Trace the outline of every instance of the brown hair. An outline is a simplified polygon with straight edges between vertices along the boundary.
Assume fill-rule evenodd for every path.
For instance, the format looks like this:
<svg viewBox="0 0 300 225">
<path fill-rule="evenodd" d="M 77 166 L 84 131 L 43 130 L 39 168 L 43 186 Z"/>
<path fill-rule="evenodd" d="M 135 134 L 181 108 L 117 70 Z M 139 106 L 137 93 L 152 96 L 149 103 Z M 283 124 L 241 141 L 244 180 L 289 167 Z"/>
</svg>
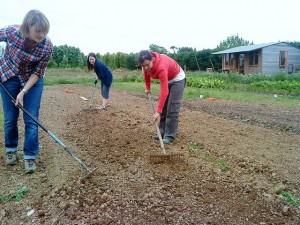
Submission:
<svg viewBox="0 0 300 225">
<path fill-rule="evenodd" d="M 29 28 L 33 27 L 34 26 L 42 30 L 45 35 L 45 36 L 49 33 L 50 25 L 48 20 L 44 14 L 41 11 L 37 10 L 30 10 L 25 16 L 19 30 L 21 35 L 24 37 L 29 37 Z"/>
<path fill-rule="evenodd" d="M 94 70 L 95 70 L 96 66 L 95 66 L 97 63 L 97 59 L 98 61 L 96 54 L 92 52 L 88 54 L 87 59 L 87 67 L 89 71 Z M 94 59 L 95 57 L 95 64 L 93 65 L 89 62 L 89 58 L 91 55 Z"/>
<path fill-rule="evenodd" d="M 152 60 L 152 55 L 150 51 L 146 50 L 142 50 L 141 52 L 140 50 L 138 61 L 141 65 L 145 60 Z"/>
</svg>

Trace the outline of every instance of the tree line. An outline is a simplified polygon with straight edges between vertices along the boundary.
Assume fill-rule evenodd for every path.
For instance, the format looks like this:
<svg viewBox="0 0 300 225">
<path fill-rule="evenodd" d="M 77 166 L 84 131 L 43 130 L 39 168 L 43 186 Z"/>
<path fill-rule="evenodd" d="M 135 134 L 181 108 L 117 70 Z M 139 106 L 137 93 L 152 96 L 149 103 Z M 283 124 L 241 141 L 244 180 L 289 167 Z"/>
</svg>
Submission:
<svg viewBox="0 0 300 225">
<path fill-rule="evenodd" d="M 149 50 L 168 55 L 177 61 L 183 69 L 194 71 L 197 70 L 206 70 L 206 68 L 212 68 L 216 70 L 221 69 L 222 64 L 220 55 L 212 55 L 211 53 L 233 47 L 252 44 L 237 35 L 233 35 L 222 41 L 215 49 L 205 49 L 198 51 L 196 49 L 189 47 L 181 47 L 171 46 L 169 51 L 164 47 L 153 44 L 149 45 Z M 79 48 L 65 45 L 53 46 L 53 53 L 48 68 L 85 68 L 86 66 L 87 56 L 82 53 Z M 119 52 L 115 53 L 106 53 L 102 55 L 96 52 L 96 56 L 102 60 L 109 68 L 113 70 L 121 68 L 123 69 L 134 70 L 140 68 L 137 61 L 138 55 L 140 53 L 126 53 Z"/>
<path fill-rule="evenodd" d="M 243 38 L 238 35 L 231 35 L 219 43 L 216 48 L 199 50 L 189 47 L 181 47 L 171 46 L 168 51 L 165 47 L 153 44 L 149 45 L 149 50 L 168 55 L 177 61 L 182 68 L 192 71 L 201 70 L 206 70 L 206 68 L 212 68 L 216 71 L 222 68 L 222 55 L 212 55 L 212 53 L 235 47 L 248 45 L 252 45 L 254 43 L 243 39 Z M 86 68 L 87 56 L 76 47 L 65 45 L 54 46 L 52 55 L 48 67 L 51 68 Z M 123 69 L 134 70 L 140 68 L 137 61 L 138 55 L 140 53 L 126 53 L 118 52 L 116 53 L 106 53 L 102 55 L 100 53 L 96 53 L 97 57 L 101 59 L 109 68 L 113 70 L 122 68 Z M 287 43 L 300 49 L 300 42 L 295 41 Z M 4 46 L 0 46 L 0 58 L 4 51 Z"/>
</svg>

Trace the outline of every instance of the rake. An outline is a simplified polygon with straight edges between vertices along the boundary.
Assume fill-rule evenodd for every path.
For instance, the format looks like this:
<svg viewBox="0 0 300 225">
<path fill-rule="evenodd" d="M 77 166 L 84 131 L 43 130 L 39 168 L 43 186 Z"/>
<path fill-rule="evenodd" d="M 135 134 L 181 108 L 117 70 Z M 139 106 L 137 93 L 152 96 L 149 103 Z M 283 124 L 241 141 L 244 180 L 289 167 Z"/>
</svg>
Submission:
<svg viewBox="0 0 300 225">
<path fill-rule="evenodd" d="M 157 134 L 159 138 L 162 154 L 150 154 L 150 163 L 155 164 L 167 162 L 173 162 L 177 161 L 181 158 L 182 154 L 167 154 L 165 148 L 160 131 L 157 121 L 155 123 Z M 148 92 L 148 96 L 151 107 L 152 113 L 155 114 L 155 112 L 152 99 L 152 95 L 149 93 Z"/>
<path fill-rule="evenodd" d="M 20 109 L 27 115 L 41 128 L 52 138 L 61 146 L 65 149 L 64 150 L 78 162 L 82 168 L 88 172 L 86 175 L 81 178 L 81 180 L 83 180 L 89 178 L 95 171 L 99 169 L 99 167 L 96 167 L 96 168 L 92 170 L 79 159 L 72 151 L 72 150 L 65 145 L 64 145 L 62 141 L 61 141 L 49 130 L 35 118 L 34 118 L 20 103 L 16 106 Z M 5 87 L 2 83 L 1 81 L 0 84 L 3 89 L 9 96 L 12 100 L 13 103 L 17 102 L 16 101 L 14 98 Z"/>
</svg>

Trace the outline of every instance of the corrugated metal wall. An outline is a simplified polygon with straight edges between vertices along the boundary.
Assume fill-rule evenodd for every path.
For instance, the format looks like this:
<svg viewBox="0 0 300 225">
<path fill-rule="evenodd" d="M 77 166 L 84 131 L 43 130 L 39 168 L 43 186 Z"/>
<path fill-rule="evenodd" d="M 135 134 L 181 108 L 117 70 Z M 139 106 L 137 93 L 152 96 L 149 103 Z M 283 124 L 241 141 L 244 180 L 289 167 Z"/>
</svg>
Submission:
<svg viewBox="0 0 300 225">
<path fill-rule="evenodd" d="M 293 71 L 291 72 L 296 72 L 296 68 L 300 68 L 300 49 L 298 49 L 285 43 L 280 43 L 266 47 L 262 49 L 262 73 L 265 74 L 271 74 L 283 71 L 288 74 L 289 63 L 293 65 Z M 280 68 L 279 63 L 279 58 L 280 51 L 287 51 L 287 66 L 284 68 Z"/>
</svg>

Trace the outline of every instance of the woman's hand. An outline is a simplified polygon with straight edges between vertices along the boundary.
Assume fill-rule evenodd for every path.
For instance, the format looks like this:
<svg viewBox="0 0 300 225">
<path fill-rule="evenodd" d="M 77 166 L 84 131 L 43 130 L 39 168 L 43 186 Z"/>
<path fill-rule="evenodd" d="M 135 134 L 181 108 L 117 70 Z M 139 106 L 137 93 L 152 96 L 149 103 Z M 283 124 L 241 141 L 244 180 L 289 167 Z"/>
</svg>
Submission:
<svg viewBox="0 0 300 225">
<path fill-rule="evenodd" d="M 155 112 L 154 116 L 153 114 L 153 119 L 154 123 L 158 122 L 160 117 L 160 113 L 159 112 Z"/>
<path fill-rule="evenodd" d="M 19 106 L 17 105 L 19 104 L 23 105 L 23 99 L 26 92 L 27 91 L 23 91 L 24 89 L 17 95 L 15 103 L 15 106 Z"/>
</svg>

